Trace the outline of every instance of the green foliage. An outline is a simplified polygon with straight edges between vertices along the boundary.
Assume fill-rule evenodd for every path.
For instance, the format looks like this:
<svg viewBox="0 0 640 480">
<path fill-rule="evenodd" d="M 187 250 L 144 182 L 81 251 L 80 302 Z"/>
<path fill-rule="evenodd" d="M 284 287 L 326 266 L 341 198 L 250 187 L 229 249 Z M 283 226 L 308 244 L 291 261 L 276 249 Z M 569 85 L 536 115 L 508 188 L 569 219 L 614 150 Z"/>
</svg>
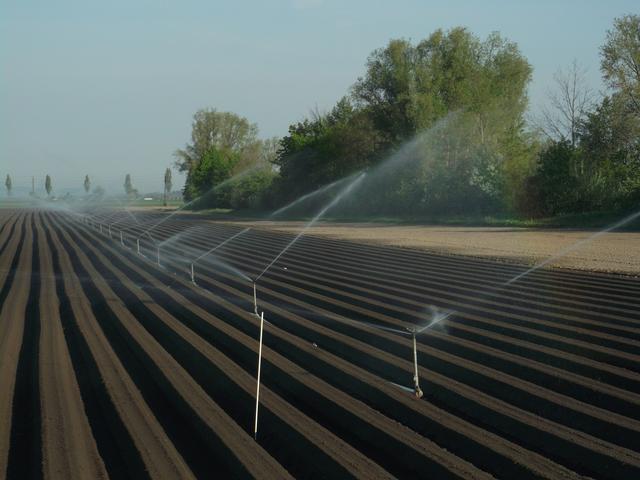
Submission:
<svg viewBox="0 0 640 480">
<path fill-rule="evenodd" d="M 374 51 L 368 60 L 366 75 L 353 86 L 353 95 L 358 104 L 368 111 L 376 126 L 392 144 L 402 141 L 431 126 L 449 112 L 461 110 L 473 113 L 476 119 L 478 134 L 483 140 L 493 132 L 487 132 L 501 116 L 518 121 L 526 106 L 526 88 L 531 76 L 531 67 L 521 54 L 515 44 L 504 40 L 495 32 L 483 42 L 463 28 L 458 27 L 446 32 L 438 30 L 415 46 L 405 40 L 392 40 L 386 48 Z M 496 127 L 502 131 L 505 122 Z"/>
<path fill-rule="evenodd" d="M 132 182 L 130 174 L 126 174 L 125 179 L 124 185 L 124 189 L 126 194 L 129 198 L 134 198 L 138 197 L 138 190 L 134 188 Z"/>
<path fill-rule="evenodd" d="M 47 173 L 45 180 L 45 189 L 47 193 L 48 197 L 49 196 L 51 195 L 52 187 L 52 183 L 51 178 Z"/>
<path fill-rule="evenodd" d="M 503 214 L 518 211 L 530 216 L 567 215 L 593 210 L 603 211 L 629 207 L 640 201 L 640 16 L 628 15 L 616 20 L 601 51 L 601 69 L 612 93 L 596 106 L 586 86 L 580 84 L 583 75 L 575 63 L 568 77 L 561 79 L 562 95 L 557 102 L 569 120 L 570 141 L 564 140 L 566 125 L 562 122 L 547 126 L 560 134 L 547 144 L 528 131 L 523 117 L 528 105 L 527 91 L 532 69 L 515 44 L 494 33 L 482 40 L 463 28 L 436 31 L 418 43 L 396 38 L 369 56 L 364 74 L 330 112 L 312 116 L 290 126 L 287 135 L 280 140 L 257 140 L 257 127 L 235 113 L 201 110 L 195 113 L 190 144 L 176 152 L 176 166 L 187 174 L 184 194 L 186 201 L 201 197 L 196 207 L 264 209 L 283 205 L 320 187 L 363 170 L 370 172 L 356 193 L 341 203 L 344 214 L 407 216 L 427 216 Z M 305 207 L 313 209 L 336 193 L 329 191 Z"/>
<path fill-rule="evenodd" d="M 577 197 L 578 181 L 574 173 L 574 166 L 578 153 L 568 140 L 551 143 L 539 156 L 536 173 L 528 179 L 526 187 L 527 191 L 528 205 L 523 206 L 528 214 L 535 216 L 554 215 L 566 213 L 573 211 L 576 205 Z"/>
<path fill-rule="evenodd" d="M 184 149 L 175 151 L 177 169 L 188 174 L 183 192 L 185 200 L 191 201 L 207 193 L 205 197 L 193 203 L 199 207 L 204 208 L 215 206 L 221 203 L 228 204 L 230 199 L 222 193 L 213 191 L 218 185 L 232 176 L 258 168 L 264 168 L 271 165 L 275 158 L 278 141 L 274 139 L 261 140 L 257 138 L 257 126 L 251 123 L 245 118 L 229 112 L 218 112 L 214 108 L 196 111 L 192 126 L 191 142 Z"/>
<path fill-rule="evenodd" d="M 235 209 L 247 209 L 256 210 L 265 208 L 269 206 L 269 202 L 268 195 L 276 174 L 271 168 L 263 168 L 242 177 L 228 187 L 229 191 L 228 198 L 229 200 L 228 207 Z"/>
<path fill-rule="evenodd" d="M 374 129 L 371 121 L 363 111 L 355 110 L 350 101 L 344 97 L 329 114 L 316 117 L 312 120 L 305 120 L 289 127 L 289 135 L 282 139 L 278 156 L 274 163 L 278 166 L 280 174 L 275 191 L 281 204 L 289 201 L 309 191 L 368 166 L 373 162 L 377 154 L 379 139 L 378 132 Z"/>
<path fill-rule="evenodd" d="M 581 180 L 583 197 L 589 201 L 588 208 L 595 210 L 622 207 L 640 199 L 640 116 L 629 110 L 619 94 L 612 97 L 605 97 L 602 102 L 587 118 L 582 127 L 580 137 L 580 162 L 576 169 Z"/>
<path fill-rule="evenodd" d="M 281 193 L 280 203 L 292 199 L 351 173 L 377 164 L 418 139 L 420 144 L 413 149 L 401 168 L 376 181 L 367 199 L 362 195 L 363 205 L 351 207 L 393 213 L 399 211 L 461 211 L 465 209 L 510 208 L 523 176 L 530 168 L 533 156 L 524 133 L 523 113 L 527 104 L 526 89 L 532 70 L 515 45 L 492 33 L 484 42 L 460 27 L 447 32 L 437 31 L 416 45 L 404 40 L 392 40 L 385 48 L 374 51 L 368 60 L 366 74 L 353 86 L 351 99 L 343 98 L 330 113 L 291 126 L 288 135 L 282 141 L 277 163 L 280 168 L 277 191 Z"/>
<path fill-rule="evenodd" d="M 193 118 L 191 141 L 184 149 L 180 149 L 175 152 L 176 166 L 180 172 L 189 172 L 193 169 L 214 149 L 232 151 L 241 155 L 245 153 L 252 155 L 257 138 L 257 125 L 249 123 L 247 119 L 230 112 L 219 112 L 214 109 L 203 109 L 196 112 Z"/>
<path fill-rule="evenodd" d="M 535 174 L 527 180 L 526 201 L 521 207 L 524 212 L 536 216 L 632 208 L 640 199 L 640 122 L 637 116 L 628 110 L 622 97 L 617 95 L 604 98 L 594 111 L 588 114 L 580 129 L 577 146 L 573 146 L 566 140 L 550 143 L 540 156 Z"/>
<path fill-rule="evenodd" d="M 170 194 L 172 187 L 172 173 L 170 167 L 165 170 L 164 180 L 164 184 L 163 205 L 167 207 L 167 198 L 168 194 Z"/>
<path fill-rule="evenodd" d="M 223 150 L 212 147 L 189 173 L 188 175 L 184 193 L 185 200 L 189 201 L 207 195 L 198 202 L 198 206 L 205 207 L 218 206 L 215 204 L 221 202 L 225 203 L 229 200 L 224 200 L 223 193 L 216 191 L 216 187 L 231 177 L 233 169 L 239 161 L 239 154 L 227 149 Z"/>
<path fill-rule="evenodd" d="M 636 114 L 640 114 L 640 15 L 627 15 L 615 19 L 613 29 L 608 31 L 606 41 L 601 50 L 601 70 L 605 80 L 611 88 L 622 95 Z"/>
</svg>

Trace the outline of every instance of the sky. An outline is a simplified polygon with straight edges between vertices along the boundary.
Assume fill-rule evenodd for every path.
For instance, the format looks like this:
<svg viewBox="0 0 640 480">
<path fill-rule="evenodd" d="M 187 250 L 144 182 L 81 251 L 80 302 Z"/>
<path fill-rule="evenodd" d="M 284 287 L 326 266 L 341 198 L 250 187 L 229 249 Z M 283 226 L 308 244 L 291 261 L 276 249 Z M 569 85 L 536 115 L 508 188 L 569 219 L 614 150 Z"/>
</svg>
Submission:
<svg viewBox="0 0 640 480">
<path fill-rule="evenodd" d="M 540 108 L 553 84 L 553 73 L 576 60 L 587 69 L 588 86 L 597 91 L 604 91 L 599 72 L 599 49 L 615 17 L 639 11 L 637 1 L 555 0 L 412 1 L 346 0 L 201 0 L 100 0 L 0 0 L 0 177 L 11 174 L 15 190 L 30 190 L 32 176 L 36 177 L 36 189 L 43 190 L 45 174 L 51 174 L 55 194 L 81 188 L 85 174 L 112 194 L 122 193 L 125 174 L 130 173 L 135 187 L 142 192 L 161 191 L 165 168 L 173 165 L 173 152 L 189 142 L 192 116 L 198 109 L 210 107 L 239 114 L 258 124 L 261 137 L 285 136 L 289 125 L 303 119 L 312 110 L 328 111 L 363 73 L 368 55 L 394 37 L 419 41 L 435 30 L 463 26 L 482 38 L 495 31 L 517 44 L 534 69 L 529 92 L 532 112 Z M 183 179 L 174 171 L 175 187 L 180 187 Z"/>
</svg>

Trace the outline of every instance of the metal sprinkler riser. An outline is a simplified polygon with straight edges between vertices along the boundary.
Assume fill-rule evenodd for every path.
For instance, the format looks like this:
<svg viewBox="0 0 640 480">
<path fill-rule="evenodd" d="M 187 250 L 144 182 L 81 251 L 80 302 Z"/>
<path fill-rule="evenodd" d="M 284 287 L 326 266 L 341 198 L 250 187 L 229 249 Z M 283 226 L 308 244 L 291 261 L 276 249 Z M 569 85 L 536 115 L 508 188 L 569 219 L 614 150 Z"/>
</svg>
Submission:
<svg viewBox="0 0 640 480">
<path fill-rule="evenodd" d="M 415 328 L 412 332 L 413 349 L 414 365 L 414 393 L 417 398 L 422 398 L 423 393 L 419 385 L 419 378 L 417 358 L 417 346 L 416 333 Z"/>
<path fill-rule="evenodd" d="M 256 283 L 254 280 L 253 285 L 253 290 L 254 308 L 254 313 L 258 316 L 259 316 L 258 312 L 257 303 L 257 296 L 256 287 Z"/>
</svg>

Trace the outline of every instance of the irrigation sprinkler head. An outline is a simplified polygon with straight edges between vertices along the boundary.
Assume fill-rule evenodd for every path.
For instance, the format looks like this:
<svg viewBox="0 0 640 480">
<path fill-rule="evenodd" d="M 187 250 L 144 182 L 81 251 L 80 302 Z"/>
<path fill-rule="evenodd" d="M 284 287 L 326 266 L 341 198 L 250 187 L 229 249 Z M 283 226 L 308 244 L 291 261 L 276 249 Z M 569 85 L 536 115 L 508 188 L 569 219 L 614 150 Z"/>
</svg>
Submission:
<svg viewBox="0 0 640 480">
<path fill-rule="evenodd" d="M 196 285 L 195 278 L 194 269 L 194 265 L 192 262 L 190 268 L 191 278 L 191 282 L 195 285 Z"/>
<path fill-rule="evenodd" d="M 414 326 L 410 330 L 412 334 L 413 351 L 414 367 L 414 378 L 413 376 L 414 384 L 414 395 L 419 399 L 423 397 L 423 393 L 419 385 L 419 375 L 417 357 L 417 342 L 416 338 L 417 330 Z"/>
<path fill-rule="evenodd" d="M 257 301 L 256 280 L 253 283 L 253 290 L 254 308 L 254 312 L 256 316 L 260 316 L 258 312 Z"/>
<path fill-rule="evenodd" d="M 257 441 L 258 423 L 259 402 L 260 388 L 261 367 L 262 353 L 263 339 L 264 321 L 264 312 L 259 316 L 260 321 L 259 338 L 258 361 L 257 375 L 256 382 L 256 403 L 255 407 L 254 428 L 254 440 Z"/>
<path fill-rule="evenodd" d="M 414 389 L 414 395 L 419 399 L 423 397 L 423 392 L 420 388 L 419 386 L 415 386 Z"/>
</svg>

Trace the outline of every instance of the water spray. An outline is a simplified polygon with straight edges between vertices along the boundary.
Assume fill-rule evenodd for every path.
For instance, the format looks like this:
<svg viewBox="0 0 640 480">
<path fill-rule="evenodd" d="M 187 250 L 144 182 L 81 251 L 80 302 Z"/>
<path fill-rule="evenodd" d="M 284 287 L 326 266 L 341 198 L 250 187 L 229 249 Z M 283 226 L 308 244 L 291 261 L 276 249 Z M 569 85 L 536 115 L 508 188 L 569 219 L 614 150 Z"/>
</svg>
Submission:
<svg viewBox="0 0 640 480">
<path fill-rule="evenodd" d="M 286 253 L 288 249 L 292 247 L 303 235 L 311 227 L 330 209 L 336 205 L 341 199 L 353 190 L 357 184 L 361 182 L 367 173 L 363 172 L 343 190 L 310 221 L 305 226 L 288 245 L 286 245 L 282 251 L 267 265 L 259 275 L 255 278 L 254 283 L 257 283 L 260 278 L 269 270 L 272 265 L 276 263 L 279 258 Z"/>
<path fill-rule="evenodd" d="M 224 240 L 224 241 L 208 250 L 193 260 L 194 263 L 201 259 L 222 247 L 236 238 L 251 230 L 251 227 L 248 227 Z"/>
<path fill-rule="evenodd" d="M 361 326 L 365 326 L 405 336 L 411 335 L 412 339 L 413 361 L 414 370 L 413 379 L 413 389 L 392 382 L 388 382 L 406 391 L 411 391 L 418 399 L 422 398 L 424 394 L 419 383 L 419 371 L 417 357 L 417 336 L 453 315 L 455 311 L 438 312 L 435 308 L 431 307 L 432 313 L 432 318 L 430 322 L 423 326 L 416 326 L 408 327 L 404 330 L 362 321 L 354 320 L 342 317 L 342 320 Z"/>
<path fill-rule="evenodd" d="M 255 166 L 241 172 L 226 180 L 216 185 L 209 190 L 198 197 L 186 203 L 172 212 L 171 214 L 164 216 L 161 220 L 154 224 L 146 230 L 141 233 L 138 237 L 139 238 L 148 233 L 169 219 L 188 206 L 194 203 L 208 195 L 248 174 L 256 170 Z"/>
<path fill-rule="evenodd" d="M 275 264 L 280 257 L 286 253 L 307 230 L 311 227 L 330 209 L 334 206 L 346 195 L 351 192 L 360 181 L 365 177 L 366 173 L 363 172 L 352 182 L 344 189 L 309 222 L 307 224 L 296 236 L 289 244 L 287 244 L 253 281 L 253 289 L 254 311 L 255 315 L 258 315 L 257 296 L 257 283 L 264 274 L 269 270 L 271 266 Z"/>
<path fill-rule="evenodd" d="M 537 264 L 525 271 L 517 275 L 508 281 L 498 287 L 499 288 L 510 285 L 518 280 L 556 260 L 561 258 L 572 251 L 579 248 L 583 245 L 592 241 L 602 235 L 623 226 L 632 221 L 640 217 L 640 210 L 628 216 L 614 224 L 588 237 L 578 241 L 561 250 L 556 254 Z"/>
<path fill-rule="evenodd" d="M 333 187 L 353 177 L 355 175 L 350 175 L 326 185 L 319 188 L 314 191 L 304 195 L 275 211 L 270 214 L 269 218 L 275 217 L 299 204 L 312 197 L 314 197 L 329 190 Z"/>
</svg>

